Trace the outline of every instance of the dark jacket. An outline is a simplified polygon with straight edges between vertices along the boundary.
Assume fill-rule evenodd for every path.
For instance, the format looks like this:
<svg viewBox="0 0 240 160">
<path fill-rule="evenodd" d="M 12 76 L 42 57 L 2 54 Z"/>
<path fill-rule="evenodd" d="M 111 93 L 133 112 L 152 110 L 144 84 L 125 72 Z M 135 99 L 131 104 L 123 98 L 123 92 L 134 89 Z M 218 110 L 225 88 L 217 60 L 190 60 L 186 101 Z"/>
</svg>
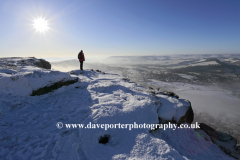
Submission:
<svg viewBox="0 0 240 160">
<path fill-rule="evenodd" d="M 81 55 L 81 59 L 78 60 L 80 61 L 85 61 L 84 53 L 80 53 Z"/>
</svg>

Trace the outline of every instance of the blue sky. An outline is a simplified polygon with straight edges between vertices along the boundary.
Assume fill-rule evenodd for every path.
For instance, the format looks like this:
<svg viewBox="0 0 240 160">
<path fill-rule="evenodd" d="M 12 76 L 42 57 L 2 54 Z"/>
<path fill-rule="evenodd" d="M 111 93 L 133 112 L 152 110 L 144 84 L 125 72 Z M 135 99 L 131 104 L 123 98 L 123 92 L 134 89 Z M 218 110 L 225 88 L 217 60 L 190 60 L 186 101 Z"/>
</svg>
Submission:
<svg viewBox="0 0 240 160">
<path fill-rule="evenodd" d="M 145 55 L 196 54 L 238 53 L 240 53 L 240 0 L 74 0 L 40 0 L 29 1 L 25 0 L 0 0 L 0 57 L 17 56 L 56 57 L 76 57 L 77 53 L 82 49 L 85 53 L 86 57 L 96 57 Z M 33 27 L 33 20 L 38 17 L 43 17 L 48 21 L 50 29 L 44 33 L 38 33 Z"/>
</svg>

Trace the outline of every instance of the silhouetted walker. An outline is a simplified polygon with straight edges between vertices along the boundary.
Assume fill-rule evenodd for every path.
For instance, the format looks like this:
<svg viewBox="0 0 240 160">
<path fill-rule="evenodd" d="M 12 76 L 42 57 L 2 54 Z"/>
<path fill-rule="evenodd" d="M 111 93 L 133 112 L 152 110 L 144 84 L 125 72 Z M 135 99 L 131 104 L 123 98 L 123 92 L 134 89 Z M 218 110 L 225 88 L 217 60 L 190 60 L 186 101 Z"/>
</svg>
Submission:
<svg viewBox="0 0 240 160">
<path fill-rule="evenodd" d="M 84 55 L 83 50 L 81 50 L 78 55 L 78 57 L 80 64 L 80 70 L 83 70 L 83 61 L 85 61 L 85 59 Z"/>
</svg>

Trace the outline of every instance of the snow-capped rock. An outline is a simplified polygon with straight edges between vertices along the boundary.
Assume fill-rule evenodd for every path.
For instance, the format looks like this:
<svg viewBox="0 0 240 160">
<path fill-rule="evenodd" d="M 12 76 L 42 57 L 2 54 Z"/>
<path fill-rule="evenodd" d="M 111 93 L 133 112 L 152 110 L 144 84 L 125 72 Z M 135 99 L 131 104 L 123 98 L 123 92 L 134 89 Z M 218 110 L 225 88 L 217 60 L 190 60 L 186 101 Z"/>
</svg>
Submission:
<svg viewBox="0 0 240 160">
<path fill-rule="evenodd" d="M 161 123 L 165 123 L 169 122 L 173 123 L 177 123 L 178 125 L 183 123 L 187 123 L 191 124 L 193 120 L 194 116 L 194 115 L 190 101 L 182 99 L 178 99 L 174 97 L 163 95 L 157 95 L 161 103 L 161 105 L 158 111 L 158 116 L 160 124 Z"/>
<path fill-rule="evenodd" d="M 10 58 L 9 60 L 6 58 L 1 58 L 0 60 L 1 64 L 0 67 L 3 69 L 0 69 L 0 93 L 18 95 L 25 96 L 30 95 L 41 88 L 52 86 L 58 82 L 66 82 L 75 80 L 75 82 L 77 78 L 72 77 L 67 73 L 62 72 L 58 71 L 54 71 L 37 67 L 34 65 L 40 62 L 46 64 L 50 62 L 45 62 L 44 60 L 40 60 L 33 58 Z"/>
</svg>

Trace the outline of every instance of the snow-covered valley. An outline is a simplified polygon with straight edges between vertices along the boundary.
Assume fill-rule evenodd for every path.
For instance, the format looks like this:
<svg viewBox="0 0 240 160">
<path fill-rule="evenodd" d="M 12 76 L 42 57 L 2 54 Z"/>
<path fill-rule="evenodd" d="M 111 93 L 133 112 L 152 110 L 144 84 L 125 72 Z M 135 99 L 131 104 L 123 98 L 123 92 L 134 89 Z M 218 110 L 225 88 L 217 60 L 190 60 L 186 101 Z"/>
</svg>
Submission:
<svg viewBox="0 0 240 160">
<path fill-rule="evenodd" d="M 194 159 L 217 159 L 221 160 L 239 158 L 240 148 L 235 146 L 237 142 L 233 137 L 215 132 L 223 136 L 217 139 L 208 132 L 210 130 L 196 129 L 185 129 L 177 128 L 176 130 L 170 129 L 165 130 L 161 129 L 141 128 L 130 130 L 126 128 L 117 128 L 105 130 L 101 128 L 90 129 L 84 128 L 67 128 L 64 124 L 84 124 L 85 126 L 91 122 L 93 124 L 135 124 L 159 124 L 159 122 L 174 122 L 178 124 L 187 124 L 192 122 L 194 114 L 194 105 L 189 101 L 175 97 L 159 91 L 141 86 L 137 83 L 132 82 L 128 79 L 116 74 L 87 69 L 84 71 L 74 70 L 67 72 L 63 72 L 46 69 L 41 68 L 31 61 L 38 61 L 37 59 L 25 58 L 1 59 L 0 80 L 0 153 L 0 159 L 87 159 L 91 160 L 98 159 Z M 33 92 L 50 86 L 57 87 L 51 91 L 35 96 L 32 95 Z M 66 82 L 78 79 L 73 83 L 59 86 L 53 85 L 59 82 Z M 109 136 L 105 144 L 100 143 L 100 137 Z M 58 129 L 56 125 L 59 122 L 63 122 L 63 128 Z M 155 80 L 151 83 L 158 83 Z M 20 60 L 25 63 L 19 63 Z"/>
</svg>

